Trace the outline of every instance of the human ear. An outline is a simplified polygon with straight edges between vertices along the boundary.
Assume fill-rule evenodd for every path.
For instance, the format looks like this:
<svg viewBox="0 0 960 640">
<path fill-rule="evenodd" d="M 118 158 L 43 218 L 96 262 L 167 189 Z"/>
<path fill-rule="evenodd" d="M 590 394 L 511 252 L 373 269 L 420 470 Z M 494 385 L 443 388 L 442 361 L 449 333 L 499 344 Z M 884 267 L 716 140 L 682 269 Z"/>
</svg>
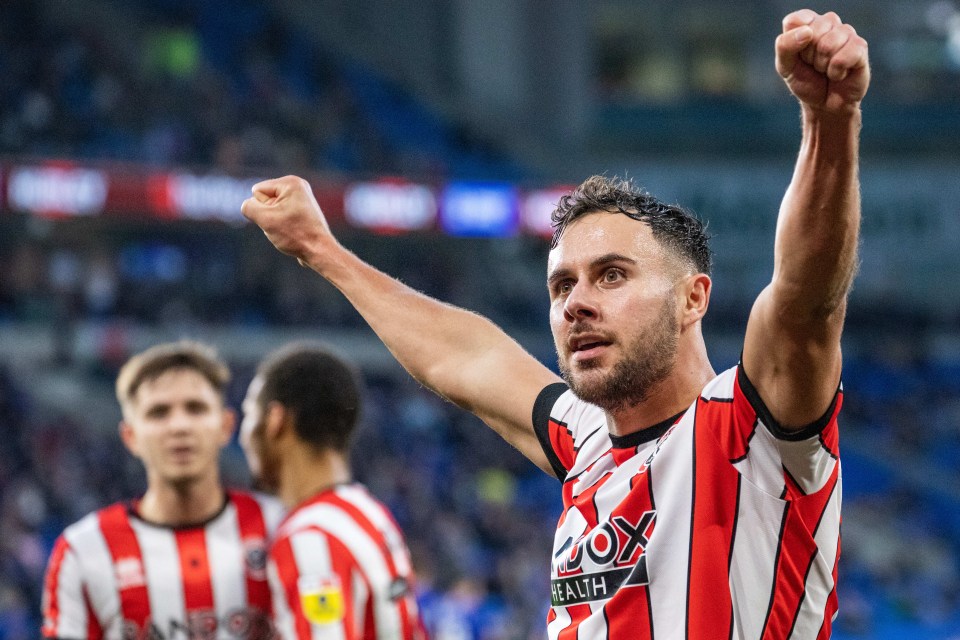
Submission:
<svg viewBox="0 0 960 640">
<path fill-rule="evenodd" d="M 119 434 L 122 442 L 129 452 L 136 457 L 140 457 L 138 444 L 135 431 L 133 426 L 125 420 L 121 420 L 118 425 Z"/>
<path fill-rule="evenodd" d="M 684 282 L 683 289 L 685 300 L 682 324 L 688 326 L 701 320 L 705 314 L 708 307 L 712 282 L 709 276 L 701 272 L 687 277 Z"/>
</svg>

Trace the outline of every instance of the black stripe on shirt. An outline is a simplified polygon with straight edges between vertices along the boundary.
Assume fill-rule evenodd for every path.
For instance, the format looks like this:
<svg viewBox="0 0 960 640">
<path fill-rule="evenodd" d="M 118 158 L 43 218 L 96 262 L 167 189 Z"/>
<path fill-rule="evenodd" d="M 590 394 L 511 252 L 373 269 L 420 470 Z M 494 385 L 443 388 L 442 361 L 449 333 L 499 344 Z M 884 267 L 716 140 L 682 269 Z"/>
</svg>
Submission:
<svg viewBox="0 0 960 640">
<path fill-rule="evenodd" d="M 568 390 L 567 384 L 558 382 L 546 386 L 539 394 L 534 404 L 532 415 L 533 427 L 542 448 L 557 478 L 563 482 L 568 471 L 564 466 L 552 445 L 550 437 L 549 426 L 551 420 L 550 413 L 560 396 Z"/>
<path fill-rule="evenodd" d="M 821 434 L 829 423 L 835 410 L 840 392 L 841 386 L 839 385 L 827 410 L 819 419 L 797 430 L 793 429 L 786 430 L 773 416 L 748 377 L 741 362 L 737 369 L 738 382 L 746 398 L 768 430 L 775 438 L 787 441 L 801 441 Z"/>
</svg>

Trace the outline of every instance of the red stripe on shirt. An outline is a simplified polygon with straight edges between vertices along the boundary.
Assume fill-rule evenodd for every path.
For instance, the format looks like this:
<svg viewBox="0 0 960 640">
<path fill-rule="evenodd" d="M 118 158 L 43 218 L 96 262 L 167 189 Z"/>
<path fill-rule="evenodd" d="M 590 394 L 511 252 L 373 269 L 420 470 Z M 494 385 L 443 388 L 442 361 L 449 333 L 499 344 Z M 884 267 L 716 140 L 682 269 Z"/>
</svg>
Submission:
<svg viewBox="0 0 960 640">
<path fill-rule="evenodd" d="M 207 550 L 205 528 L 192 528 L 174 531 L 180 562 L 181 578 L 183 583 L 185 608 L 187 612 L 202 610 L 208 611 L 213 609 L 214 603 L 209 559 Z"/>
<path fill-rule="evenodd" d="M 611 639 L 640 637 L 653 638 L 653 620 L 650 608 L 649 585 L 641 586 L 621 586 L 612 599 L 606 603 L 605 609 L 608 626 L 607 637 Z M 637 514 L 643 514 L 654 509 L 649 472 L 634 477 L 634 482 L 639 482 L 646 486 L 634 486 L 626 500 L 620 504 L 611 516 L 611 522 L 619 516 L 636 518 Z M 624 558 L 628 566 L 635 566 L 640 560 L 645 550 L 638 547 L 629 558 Z M 655 520 L 641 533 L 648 538 L 652 537 L 655 524 Z M 621 545 L 628 541 L 621 533 Z M 628 522 L 632 526 L 639 525 L 639 522 Z"/>
<path fill-rule="evenodd" d="M 731 626 L 732 606 L 729 584 L 729 556 L 717 551 L 730 549 L 736 525 L 739 474 L 726 457 L 730 452 L 719 452 L 714 434 L 709 427 L 723 420 L 714 412 L 711 416 L 708 408 L 719 406 L 729 415 L 729 405 L 705 402 L 701 398 L 696 409 L 694 434 L 696 451 L 694 475 L 695 489 L 692 517 L 688 594 L 689 635 L 693 638 L 715 637 L 718 631 L 726 632 Z"/>
<path fill-rule="evenodd" d="M 114 570 L 117 575 L 122 617 L 143 629 L 150 619 L 151 611 L 140 546 L 129 519 L 126 506 L 122 504 L 116 504 L 102 510 L 99 514 L 100 529 L 114 563 Z M 120 584 L 121 578 L 129 581 L 128 585 Z M 122 575 L 118 568 L 121 563 L 124 568 Z"/>
<path fill-rule="evenodd" d="M 383 534 L 366 516 L 359 508 L 336 493 L 329 493 L 327 501 L 334 505 L 349 515 L 352 520 L 364 531 L 377 546 L 387 567 L 392 580 L 401 576 L 394 562 L 392 553 Z M 393 601 L 398 608 L 401 621 L 401 627 L 404 639 L 409 640 L 413 638 L 414 627 L 406 596 Z"/>
<path fill-rule="evenodd" d="M 571 605 L 566 607 L 566 611 L 571 619 L 570 624 L 559 633 L 558 640 L 578 640 L 578 629 L 580 624 L 590 616 L 592 612 L 589 604 L 580 604 L 576 605 Z"/>
<path fill-rule="evenodd" d="M 103 637 L 103 629 L 93 609 L 86 587 L 84 587 L 84 601 L 87 613 L 87 640 L 101 640 Z"/>
<path fill-rule="evenodd" d="M 260 504 L 251 496 L 237 492 L 230 492 L 230 497 L 236 508 L 240 534 L 245 554 L 256 551 L 256 547 L 261 547 L 265 550 L 267 536 L 266 525 Z M 261 571 L 259 567 L 253 568 L 248 563 L 245 569 L 247 600 L 250 605 L 257 607 L 268 613 L 272 613 L 269 585 L 265 571 Z"/>
<path fill-rule="evenodd" d="M 837 424 L 837 420 L 840 409 L 843 402 L 843 392 L 839 391 L 835 405 L 828 426 L 822 431 L 821 438 L 823 444 L 833 457 L 838 457 L 840 452 L 839 447 L 839 430 Z"/>
<path fill-rule="evenodd" d="M 270 551 L 280 581 L 283 586 L 288 606 L 294 619 L 295 632 L 297 640 L 310 640 L 311 636 L 310 624 L 304 616 L 299 595 L 298 581 L 299 573 L 292 547 L 288 537 L 283 537 L 273 544 Z"/>
<path fill-rule="evenodd" d="M 560 461 L 567 470 L 571 469 L 574 463 L 576 456 L 573 436 L 569 428 L 564 424 L 554 420 L 550 419 L 548 426 L 548 430 L 552 446 Z"/>
<path fill-rule="evenodd" d="M 605 605 L 608 623 L 607 630 L 607 637 L 611 639 L 646 637 L 653 638 L 652 627 L 652 618 L 649 607 L 649 598 L 639 590 L 648 591 L 648 586 L 622 587 L 616 596 Z M 624 593 L 625 589 L 632 593 Z"/>
<path fill-rule="evenodd" d="M 739 460 L 748 454 L 750 439 L 756 427 L 756 413 L 739 387 L 739 379 L 735 378 L 734 399 L 729 401 L 698 399 L 697 414 L 698 420 L 709 425 L 725 456 L 730 460 Z"/>
<path fill-rule="evenodd" d="M 48 565 L 44 588 L 44 602 L 45 606 L 44 617 L 43 635 L 56 638 L 60 612 L 60 604 L 58 598 L 59 576 L 64 557 L 70 546 L 62 536 L 56 540 Z"/>
<path fill-rule="evenodd" d="M 607 471 L 591 486 L 572 498 L 572 503 L 580 512 L 584 518 L 589 529 L 595 528 L 598 524 L 599 515 L 596 504 L 594 499 L 597 492 L 611 476 L 613 472 Z M 572 484 L 576 486 L 577 480 Z"/>
<path fill-rule="evenodd" d="M 369 595 L 368 604 L 373 612 L 372 584 L 349 550 L 340 540 L 321 530 L 317 529 L 327 540 L 330 552 L 331 567 L 340 580 L 344 608 L 342 624 L 345 632 L 346 640 L 375 640 L 378 636 L 378 632 L 374 617 L 365 617 L 365 627 L 362 634 L 355 626 L 356 616 L 353 588 L 353 580 L 354 570 L 363 579 Z"/>
<path fill-rule="evenodd" d="M 838 539 L 836 556 L 832 574 L 834 585 L 828 597 L 825 609 L 823 625 L 818 636 L 818 640 L 825 640 L 830 638 L 833 618 L 836 614 L 838 610 L 838 601 L 836 589 L 838 574 L 838 566 L 841 549 L 841 539 Z"/>
<path fill-rule="evenodd" d="M 764 640 L 772 640 L 785 638 L 793 626 L 794 619 L 805 591 L 805 581 L 809 573 L 810 565 L 815 559 L 817 546 L 811 534 L 804 527 L 797 503 L 803 501 L 793 501 L 785 516 L 787 520 L 780 543 L 780 551 L 775 573 L 773 599 L 763 636 Z"/>
</svg>

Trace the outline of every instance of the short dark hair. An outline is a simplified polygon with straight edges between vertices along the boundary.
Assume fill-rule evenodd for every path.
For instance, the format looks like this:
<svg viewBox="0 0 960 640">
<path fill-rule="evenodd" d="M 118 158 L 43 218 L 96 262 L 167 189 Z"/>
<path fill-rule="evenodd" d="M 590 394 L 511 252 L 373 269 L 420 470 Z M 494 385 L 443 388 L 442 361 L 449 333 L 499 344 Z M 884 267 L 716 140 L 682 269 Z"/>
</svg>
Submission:
<svg viewBox="0 0 960 640">
<path fill-rule="evenodd" d="M 597 212 L 620 213 L 649 225 L 655 239 L 686 261 L 700 273 L 710 274 L 712 266 L 712 256 L 705 224 L 692 212 L 682 207 L 664 203 L 627 179 L 594 175 L 583 182 L 571 193 L 562 197 L 552 215 L 554 230 L 551 248 L 555 248 L 567 227 L 574 221 L 586 215 Z"/>
<path fill-rule="evenodd" d="M 259 406 L 265 409 L 270 402 L 277 402 L 293 413 L 295 432 L 300 439 L 319 450 L 330 448 L 341 452 L 346 451 L 359 415 L 360 398 L 359 389 L 359 376 L 353 367 L 321 345 L 313 343 L 296 343 L 282 348 L 268 356 L 259 367 L 258 373 L 263 382 L 258 399 Z"/>
<path fill-rule="evenodd" d="M 127 407 L 135 396 L 139 388 L 144 382 L 156 379 L 166 372 L 175 369 L 188 369 L 196 371 L 206 379 L 222 399 L 230 377 L 229 368 L 212 347 L 198 342 L 183 340 L 176 342 L 157 345 L 130 358 L 123 366 L 118 375 L 115 388 L 117 398 L 122 407 Z"/>
</svg>

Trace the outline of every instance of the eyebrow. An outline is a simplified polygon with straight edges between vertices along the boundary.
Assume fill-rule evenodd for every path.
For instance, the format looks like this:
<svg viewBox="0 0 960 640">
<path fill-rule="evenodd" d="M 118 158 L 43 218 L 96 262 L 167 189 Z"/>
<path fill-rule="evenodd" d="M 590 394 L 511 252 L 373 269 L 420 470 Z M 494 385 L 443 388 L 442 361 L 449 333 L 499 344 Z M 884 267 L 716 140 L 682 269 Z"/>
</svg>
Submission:
<svg viewBox="0 0 960 640">
<path fill-rule="evenodd" d="M 593 269 L 615 263 L 626 263 L 633 265 L 638 264 L 636 260 L 622 254 L 616 253 L 608 253 L 594 259 L 589 266 Z M 562 268 L 556 270 L 549 275 L 547 281 L 548 286 L 552 286 L 557 281 L 567 278 L 572 272 L 568 269 Z"/>
</svg>

